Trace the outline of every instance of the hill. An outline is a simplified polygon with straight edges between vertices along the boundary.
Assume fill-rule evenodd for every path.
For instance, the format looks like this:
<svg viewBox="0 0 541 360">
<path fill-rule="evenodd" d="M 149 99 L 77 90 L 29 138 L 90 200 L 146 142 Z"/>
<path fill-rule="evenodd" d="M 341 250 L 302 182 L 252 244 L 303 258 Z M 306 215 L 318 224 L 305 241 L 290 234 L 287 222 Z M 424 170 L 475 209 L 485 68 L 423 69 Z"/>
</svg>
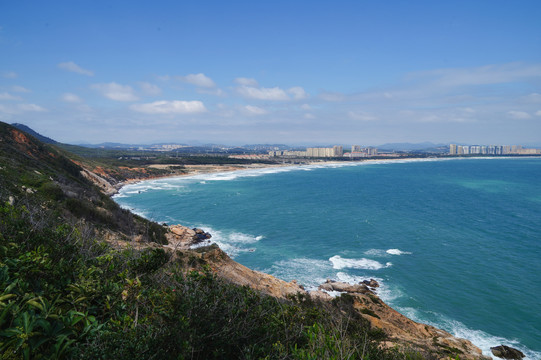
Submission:
<svg viewBox="0 0 541 360">
<path fill-rule="evenodd" d="M 87 359 L 345 359 L 438 359 L 459 356 L 464 359 L 480 359 L 479 351 L 465 340 L 456 339 L 443 331 L 409 320 L 388 307 L 371 292 L 360 286 L 348 288 L 350 292 L 334 299 L 309 294 L 295 283 L 288 283 L 246 268 L 232 260 L 215 245 L 191 250 L 178 237 L 191 229 L 170 228 L 148 221 L 120 208 L 89 179 L 89 171 L 70 159 L 68 154 L 10 125 L 0 123 L 0 352 L 3 358 L 17 359 L 62 358 Z"/>
<path fill-rule="evenodd" d="M 57 144 L 58 142 L 52 139 L 42 135 L 38 133 L 29 127 L 23 124 L 17 123 L 13 123 L 12 126 L 30 135 L 31 135 L 40 141 L 47 144 Z"/>
</svg>

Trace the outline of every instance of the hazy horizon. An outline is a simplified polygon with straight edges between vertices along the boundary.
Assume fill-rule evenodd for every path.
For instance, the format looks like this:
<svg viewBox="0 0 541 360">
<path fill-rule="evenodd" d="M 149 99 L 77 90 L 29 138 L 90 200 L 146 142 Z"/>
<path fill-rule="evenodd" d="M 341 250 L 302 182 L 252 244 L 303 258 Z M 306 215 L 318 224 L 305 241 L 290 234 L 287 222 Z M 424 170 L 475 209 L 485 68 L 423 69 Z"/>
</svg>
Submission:
<svg viewBox="0 0 541 360">
<path fill-rule="evenodd" d="M 541 144 L 541 26 L 538 20 L 541 4 L 537 1 L 460 1 L 447 3 L 426 1 L 377 3 L 365 1 L 311 2 L 183 2 L 163 1 L 154 3 L 57 1 L 53 4 L 25 1 L 0 4 L 0 121 L 24 124 L 46 136 L 65 143 L 156 143 L 289 144 L 344 144 L 381 145 L 386 143 Z"/>
</svg>

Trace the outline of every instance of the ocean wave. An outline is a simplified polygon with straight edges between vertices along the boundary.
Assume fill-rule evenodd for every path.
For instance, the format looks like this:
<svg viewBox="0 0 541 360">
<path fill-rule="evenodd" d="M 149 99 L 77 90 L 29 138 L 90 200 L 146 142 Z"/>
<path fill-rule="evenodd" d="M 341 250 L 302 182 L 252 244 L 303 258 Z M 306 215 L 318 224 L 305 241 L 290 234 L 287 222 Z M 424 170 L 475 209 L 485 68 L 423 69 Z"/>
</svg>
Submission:
<svg viewBox="0 0 541 360">
<path fill-rule="evenodd" d="M 411 252 L 404 251 L 397 249 L 389 249 L 385 251 L 387 252 L 385 253 L 392 255 L 400 255 L 411 254 Z"/>
<path fill-rule="evenodd" d="M 207 181 L 229 181 L 245 177 L 255 177 L 285 172 L 298 171 L 312 171 L 318 169 L 350 167 L 398 163 L 419 162 L 446 161 L 459 159 L 449 158 L 430 158 L 428 159 L 389 159 L 346 162 L 332 162 L 319 164 L 301 165 L 252 169 L 247 169 L 232 171 L 209 173 L 171 177 L 159 179 L 146 180 L 124 185 L 118 194 L 135 194 L 148 191 L 161 190 L 167 190 L 183 188 L 183 184 L 195 182 L 205 185 Z M 117 194 L 116 197 L 124 197 Z"/>
<path fill-rule="evenodd" d="M 431 311 L 423 312 L 419 310 L 407 307 L 396 307 L 398 311 L 412 320 L 430 325 L 447 331 L 456 337 L 467 339 L 482 350 L 483 355 L 493 357 L 490 348 L 496 346 L 503 344 L 517 349 L 526 354 L 524 360 L 536 360 L 541 359 L 541 352 L 535 351 L 528 348 L 523 345 L 518 341 L 514 339 L 507 339 L 499 336 L 495 336 L 481 330 L 470 329 L 465 325 L 457 320 L 451 319 L 445 316 Z"/>
<path fill-rule="evenodd" d="M 235 231 L 217 230 L 204 225 L 198 227 L 212 235 L 211 242 L 215 243 L 227 254 L 232 258 L 233 258 L 244 252 L 254 252 L 256 249 L 252 247 L 246 247 L 246 245 L 257 243 L 265 237 L 261 235 L 256 236 Z"/>
<path fill-rule="evenodd" d="M 318 286 L 326 281 L 326 280 L 333 271 L 328 261 L 308 258 L 294 258 L 292 259 L 276 261 L 270 268 L 262 270 L 264 272 L 272 275 L 276 277 L 287 281 L 296 280 L 308 290 L 316 290 Z"/>
<path fill-rule="evenodd" d="M 380 249 L 370 249 L 364 252 L 364 254 L 368 256 L 375 257 L 389 257 L 392 255 L 406 255 L 413 254 L 410 252 L 397 249 L 390 249 L 386 250 Z"/>
<path fill-rule="evenodd" d="M 201 183 L 205 183 L 208 181 L 227 181 L 234 180 L 239 178 L 248 177 L 256 177 L 266 175 L 292 171 L 300 169 L 298 166 L 290 166 L 286 167 L 276 167 L 256 169 L 243 170 L 239 170 L 226 172 L 221 172 L 201 174 L 185 176 L 181 178 L 171 178 L 180 181 L 191 181 L 196 180 Z"/>
<path fill-rule="evenodd" d="M 392 263 L 389 262 L 384 265 L 377 261 L 369 259 L 364 258 L 358 259 L 353 259 L 343 258 L 338 255 L 336 255 L 328 259 L 332 264 L 333 268 L 338 270 L 348 268 L 354 269 L 377 270 L 387 267 L 392 266 Z"/>
<path fill-rule="evenodd" d="M 153 180 L 147 180 L 126 185 L 121 188 L 118 193 L 112 197 L 115 198 L 127 197 L 151 191 L 173 190 L 177 190 L 185 188 L 183 184 L 175 182 L 173 177 L 170 182 L 165 179 Z"/>
</svg>

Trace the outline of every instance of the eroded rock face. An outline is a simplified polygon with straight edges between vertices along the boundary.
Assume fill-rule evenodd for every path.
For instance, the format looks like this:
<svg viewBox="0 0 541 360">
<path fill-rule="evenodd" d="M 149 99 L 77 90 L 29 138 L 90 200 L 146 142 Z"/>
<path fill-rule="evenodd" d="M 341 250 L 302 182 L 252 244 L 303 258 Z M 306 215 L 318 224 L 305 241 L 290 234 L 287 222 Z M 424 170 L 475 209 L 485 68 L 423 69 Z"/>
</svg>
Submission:
<svg viewBox="0 0 541 360">
<path fill-rule="evenodd" d="M 507 359 L 515 359 L 519 360 L 525 357 L 525 355 L 520 351 L 511 347 L 510 347 L 503 345 L 499 345 L 501 346 L 492 347 L 490 348 L 493 355 L 500 358 Z"/>
<path fill-rule="evenodd" d="M 369 279 L 371 280 L 363 280 L 363 282 L 361 282 L 369 287 L 375 288 L 379 287 L 379 283 L 375 280 L 373 279 Z"/>
<path fill-rule="evenodd" d="M 348 283 L 334 281 L 328 279 L 325 283 L 320 285 L 318 288 L 319 290 L 334 291 L 344 292 L 351 293 L 359 293 L 363 294 L 372 293 L 372 291 L 364 284 L 358 284 L 352 285 Z"/>
<path fill-rule="evenodd" d="M 201 243 L 211 238 L 210 234 L 201 229 L 195 228 L 192 229 L 181 225 L 170 225 L 169 228 L 169 233 L 165 234 L 169 243 L 168 247 L 179 249 L 187 249 L 191 246 Z"/>
<path fill-rule="evenodd" d="M 347 283 L 329 280 L 319 286 L 317 291 L 309 292 L 312 298 L 329 302 L 333 298 L 325 291 L 337 291 L 346 293 L 353 298 L 353 306 L 363 317 L 369 321 L 372 327 L 382 329 L 388 337 L 382 345 L 391 348 L 395 347 L 407 349 L 416 349 L 433 354 L 439 354 L 441 359 L 448 360 L 457 356 L 461 359 L 491 359 L 482 355 L 482 351 L 468 340 L 457 338 L 444 331 L 428 325 L 418 323 L 397 312 L 382 301 L 369 287 L 373 289 L 380 286 L 376 281 L 372 279 L 353 285 Z"/>
<path fill-rule="evenodd" d="M 373 326 L 384 330 L 388 337 L 386 342 L 390 347 L 397 346 L 407 348 L 409 347 L 427 350 L 441 355 L 441 359 L 453 359 L 457 356 L 461 359 L 491 359 L 482 355 L 482 351 L 469 341 L 464 339 L 457 338 L 445 331 L 429 325 L 418 323 L 401 314 L 387 305 L 378 297 L 372 293 L 367 294 L 353 294 L 354 299 L 354 306 Z"/>
<path fill-rule="evenodd" d="M 252 288 L 277 298 L 283 298 L 300 293 L 305 295 L 308 293 L 295 281 L 287 282 L 274 277 L 268 274 L 250 269 L 238 263 L 233 260 L 215 244 L 190 251 L 192 256 L 196 256 L 207 263 L 217 275 L 239 285 L 245 285 Z"/>
</svg>

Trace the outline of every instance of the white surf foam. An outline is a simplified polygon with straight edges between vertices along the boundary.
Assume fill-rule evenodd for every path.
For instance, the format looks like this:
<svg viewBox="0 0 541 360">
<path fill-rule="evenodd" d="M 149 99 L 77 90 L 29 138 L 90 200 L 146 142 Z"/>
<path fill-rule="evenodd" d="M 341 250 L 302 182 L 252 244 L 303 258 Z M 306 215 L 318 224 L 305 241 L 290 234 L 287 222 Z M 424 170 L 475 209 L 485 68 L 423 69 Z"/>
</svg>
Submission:
<svg viewBox="0 0 541 360">
<path fill-rule="evenodd" d="M 400 255 L 411 254 L 411 252 L 404 251 L 397 249 L 389 249 L 385 252 L 388 254 L 393 255 Z"/>
<path fill-rule="evenodd" d="M 216 230 L 210 227 L 202 225 L 204 226 L 196 226 L 209 233 L 213 236 L 209 241 L 215 243 L 232 258 L 233 258 L 244 252 L 253 252 L 256 250 L 252 247 L 246 247 L 246 245 L 250 245 L 256 243 L 264 238 L 262 235 L 256 236 L 240 232 L 223 230 Z M 199 246 L 209 245 L 206 243 Z"/>
<path fill-rule="evenodd" d="M 307 291 L 316 290 L 318 286 L 326 281 L 326 280 L 332 272 L 332 268 L 328 261 L 306 258 L 293 258 L 295 259 L 281 260 L 276 262 L 269 268 L 262 271 L 268 273 L 276 277 L 287 281 L 296 280 L 306 288 Z"/>
<path fill-rule="evenodd" d="M 495 336 L 480 330 L 471 329 L 459 321 L 451 319 L 443 315 L 432 312 L 428 312 L 427 316 L 423 316 L 421 312 L 415 309 L 407 307 L 405 308 L 399 307 L 397 310 L 412 320 L 430 325 L 447 331 L 456 337 L 466 339 L 470 341 L 475 345 L 480 348 L 485 356 L 493 357 L 490 348 L 503 344 L 517 349 L 521 351 L 525 354 L 525 360 L 537 360 L 541 359 L 541 352 L 534 351 L 524 346 L 518 341 L 514 339 L 507 339 L 499 336 Z M 437 321 L 426 320 L 428 316 L 438 319 Z"/>
<path fill-rule="evenodd" d="M 332 264 L 333 268 L 338 270 L 348 268 L 355 269 L 378 270 L 387 267 L 392 266 L 392 263 L 388 263 L 384 265 L 377 261 L 369 259 L 364 258 L 358 259 L 353 259 L 343 258 L 338 255 L 336 255 L 328 259 Z"/>
<path fill-rule="evenodd" d="M 405 251 L 398 249 L 390 249 L 386 250 L 380 249 L 370 249 L 364 252 L 364 254 L 368 256 L 375 257 L 388 257 L 391 255 L 408 255 L 413 253 L 406 251 Z"/>
</svg>

